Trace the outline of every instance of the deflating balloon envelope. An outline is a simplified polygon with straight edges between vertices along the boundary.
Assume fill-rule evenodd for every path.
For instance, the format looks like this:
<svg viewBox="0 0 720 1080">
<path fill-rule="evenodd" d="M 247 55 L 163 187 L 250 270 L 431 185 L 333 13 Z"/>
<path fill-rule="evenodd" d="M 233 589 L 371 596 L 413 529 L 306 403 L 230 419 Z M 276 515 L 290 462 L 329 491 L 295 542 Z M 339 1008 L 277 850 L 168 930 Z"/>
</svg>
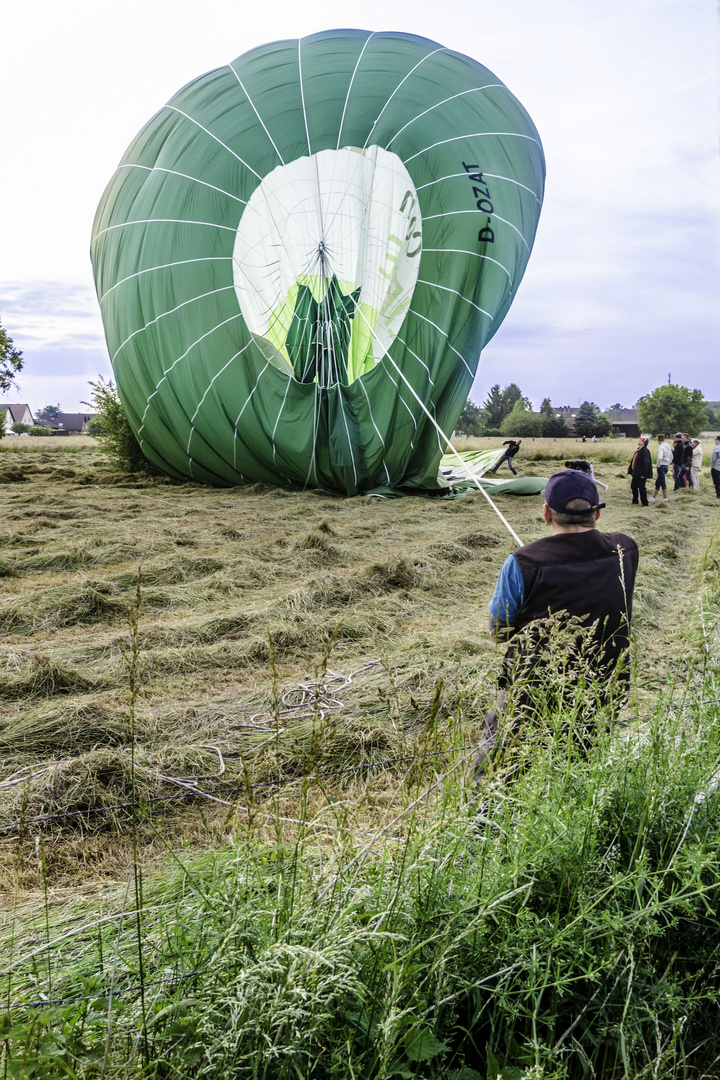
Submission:
<svg viewBox="0 0 720 1080">
<path fill-rule="evenodd" d="M 97 291 L 118 390 L 129 419 L 147 457 L 171 476 L 227 485 L 258 481 L 291 487 L 315 486 L 346 492 L 437 490 L 440 457 L 473 383 L 481 350 L 499 327 L 522 277 L 533 242 L 543 194 L 544 162 L 539 136 L 523 107 L 496 77 L 472 59 L 410 34 L 338 30 L 262 46 L 191 82 L 151 119 L 132 143 L 106 189 L 95 217 L 91 250 Z"/>
</svg>

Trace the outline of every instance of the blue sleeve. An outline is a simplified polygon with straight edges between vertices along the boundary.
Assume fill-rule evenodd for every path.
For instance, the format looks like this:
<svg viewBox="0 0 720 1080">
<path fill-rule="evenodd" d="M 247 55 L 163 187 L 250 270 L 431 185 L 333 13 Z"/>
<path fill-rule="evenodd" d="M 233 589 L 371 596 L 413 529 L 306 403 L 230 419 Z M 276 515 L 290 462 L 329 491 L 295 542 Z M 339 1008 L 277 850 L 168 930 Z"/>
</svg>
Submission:
<svg viewBox="0 0 720 1080">
<path fill-rule="evenodd" d="M 524 585 L 520 569 L 513 555 L 510 555 L 503 564 L 498 579 L 493 596 L 488 606 L 489 612 L 500 623 L 509 625 L 513 624 L 518 611 L 524 600 Z"/>
</svg>

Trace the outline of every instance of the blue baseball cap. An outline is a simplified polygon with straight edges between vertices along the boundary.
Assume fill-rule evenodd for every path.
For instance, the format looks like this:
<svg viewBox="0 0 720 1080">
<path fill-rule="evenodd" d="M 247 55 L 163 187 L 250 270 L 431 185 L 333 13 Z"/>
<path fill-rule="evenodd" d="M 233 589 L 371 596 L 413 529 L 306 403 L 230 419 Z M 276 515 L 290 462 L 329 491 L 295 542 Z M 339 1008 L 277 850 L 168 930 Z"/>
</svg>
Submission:
<svg viewBox="0 0 720 1080">
<path fill-rule="evenodd" d="M 591 510 L 602 509 L 606 504 L 597 502 L 597 489 L 594 482 L 587 474 L 577 470 L 567 469 L 551 475 L 543 491 L 545 501 L 550 508 L 558 513 L 565 513 L 579 516 L 588 514 Z M 567 503 L 574 499 L 582 499 L 588 501 L 590 505 L 587 509 L 567 509 Z"/>
</svg>

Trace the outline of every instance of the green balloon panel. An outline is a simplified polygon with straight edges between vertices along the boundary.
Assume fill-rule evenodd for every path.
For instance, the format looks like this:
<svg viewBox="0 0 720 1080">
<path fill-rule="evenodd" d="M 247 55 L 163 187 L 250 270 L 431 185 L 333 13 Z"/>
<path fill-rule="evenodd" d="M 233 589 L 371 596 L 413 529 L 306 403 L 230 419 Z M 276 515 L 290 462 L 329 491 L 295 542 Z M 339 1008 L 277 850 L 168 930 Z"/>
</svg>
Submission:
<svg viewBox="0 0 720 1080">
<path fill-rule="evenodd" d="M 337 30 L 259 47 L 183 87 L 145 126 L 128 149 L 102 197 L 93 226 L 91 257 L 108 347 L 121 400 L 146 456 L 169 475 L 227 486 L 257 481 L 294 488 L 313 486 L 354 494 L 379 490 L 437 490 L 439 461 L 475 378 L 480 354 L 506 315 L 530 256 L 543 196 L 544 160 L 539 135 L 525 110 L 497 77 L 473 59 L 411 34 Z"/>
</svg>

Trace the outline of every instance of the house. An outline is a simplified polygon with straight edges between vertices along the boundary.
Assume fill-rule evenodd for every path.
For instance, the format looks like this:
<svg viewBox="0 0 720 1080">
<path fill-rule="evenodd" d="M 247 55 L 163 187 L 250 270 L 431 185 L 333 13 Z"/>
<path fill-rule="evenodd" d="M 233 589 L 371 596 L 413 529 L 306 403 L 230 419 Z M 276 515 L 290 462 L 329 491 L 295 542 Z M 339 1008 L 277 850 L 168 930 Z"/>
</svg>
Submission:
<svg viewBox="0 0 720 1080">
<path fill-rule="evenodd" d="M 569 431 L 573 431 L 574 427 L 575 417 L 580 407 L 569 407 L 571 406 L 557 407 L 553 406 L 553 410 L 555 417 L 564 419 L 566 425 Z"/>
<path fill-rule="evenodd" d="M 621 437 L 628 437 L 637 438 L 641 435 L 636 408 L 614 408 L 610 410 L 612 426 L 612 433 Z"/>
<path fill-rule="evenodd" d="M 59 433 L 66 434 L 78 434 L 85 433 L 88 423 L 96 415 L 93 413 L 68 413 L 59 411 L 49 416 L 45 416 L 36 421 L 40 425 L 49 428 Z"/>
<path fill-rule="evenodd" d="M 0 405 L 0 409 L 6 412 L 6 430 L 10 430 L 12 423 L 21 423 L 33 426 L 35 423 L 32 413 L 28 404 L 17 404 L 9 405 L 4 404 Z"/>
</svg>

